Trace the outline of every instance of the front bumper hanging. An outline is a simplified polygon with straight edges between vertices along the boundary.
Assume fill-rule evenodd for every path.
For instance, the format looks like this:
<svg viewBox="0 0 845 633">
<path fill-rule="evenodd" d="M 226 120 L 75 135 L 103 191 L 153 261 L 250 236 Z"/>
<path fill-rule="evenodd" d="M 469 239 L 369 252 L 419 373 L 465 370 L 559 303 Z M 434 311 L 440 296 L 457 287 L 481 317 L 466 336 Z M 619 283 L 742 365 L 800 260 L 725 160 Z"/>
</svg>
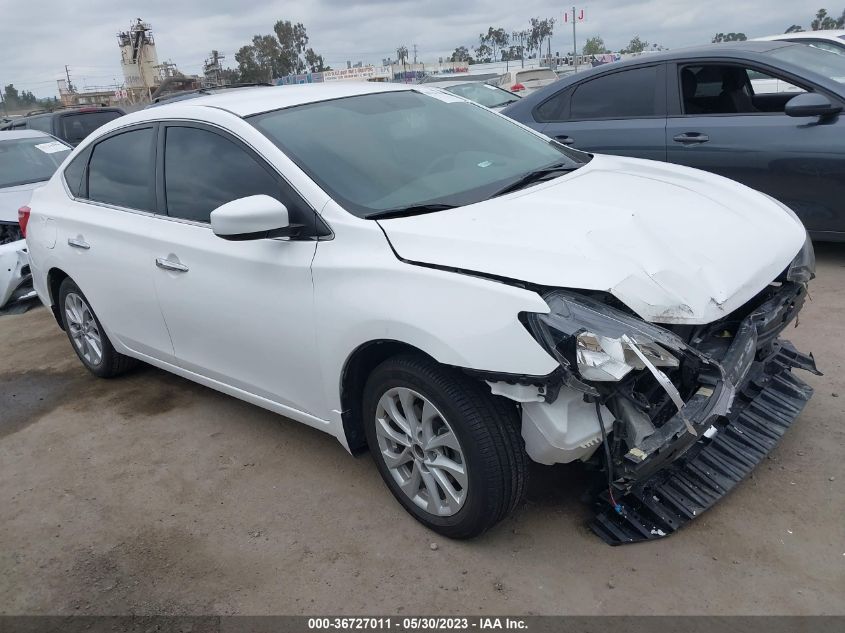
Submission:
<svg viewBox="0 0 845 633">
<path fill-rule="evenodd" d="M 736 393 L 728 414 L 716 417 L 713 423 L 679 458 L 633 484 L 623 496 L 615 498 L 618 506 L 613 505 L 606 490 L 597 500 L 597 514 L 590 525 L 593 531 L 609 544 L 618 545 L 665 537 L 700 515 L 727 494 L 757 466 L 775 446 L 803 409 L 813 393 L 812 388 L 791 373 L 791 368 L 798 368 L 818 373 L 812 356 L 800 353 L 787 341 L 776 340 L 771 342 L 772 352 L 766 359 L 752 363 Z"/>
</svg>

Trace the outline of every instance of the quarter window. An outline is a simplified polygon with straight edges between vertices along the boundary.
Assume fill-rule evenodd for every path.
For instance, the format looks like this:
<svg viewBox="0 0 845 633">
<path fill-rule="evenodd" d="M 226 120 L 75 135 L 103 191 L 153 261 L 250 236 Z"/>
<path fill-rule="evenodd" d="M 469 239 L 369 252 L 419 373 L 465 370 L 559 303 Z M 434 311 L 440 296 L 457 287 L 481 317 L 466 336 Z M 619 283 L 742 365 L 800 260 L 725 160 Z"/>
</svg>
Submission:
<svg viewBox="0 0 845 633">
<path fill-rule="evenodd" d="M 577 87 L 572 97 L 570 119 L 576 119 L 637 118 L 655 116 L 659 114 L 656 101 L 657 85 L 657 66 L 638 68 L 605 75 L 582 84 Z"/>
<path fill-rule="evenodd" d="M 84 186 L 84 179 L 85 171 L 90 153 L 90 151 L 83 151 L 83 153 L 74 158 L 64 170 L 64 176 L 68 187 L 74 197 L 77 198 L 85 197 Z"/>
<path fill-rule="evenodd" d="M 88 198 L 92 200 L 140 210 L 155 211 L 154 186 L 154 128 L 142 128 L 109 137 L 99 143 L 94 147 L 88 170 Z"/>
<path fill-rule="evenodd" d="M 281 188 L 277 179 L 254 158 L 235 143 L 215 133 L 198 128 L 173 126 L 167 128 L 165 145 L 164 168 L 167 211 L 169 216 L 202 222 L 210 222 L 210 212 L 223 204 L 242 197 L 263 194 L 280 199 Z"/>
</svg>

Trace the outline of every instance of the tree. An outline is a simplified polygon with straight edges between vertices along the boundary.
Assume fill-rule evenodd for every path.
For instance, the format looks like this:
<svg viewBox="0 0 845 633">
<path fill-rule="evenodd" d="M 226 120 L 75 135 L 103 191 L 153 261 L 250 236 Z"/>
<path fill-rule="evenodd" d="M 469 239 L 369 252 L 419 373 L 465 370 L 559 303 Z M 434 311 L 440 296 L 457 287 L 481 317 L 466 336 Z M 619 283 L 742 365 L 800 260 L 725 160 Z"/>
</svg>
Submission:
<svg viewBox="0 0 845 633">
<path fill-rule="evenodd" d="M 307 61 L 304 56 L 309 39 L 307 35 L 305 26 L 301 23 L 294 24 L 289 21 L 279 21 L 274 26 L 274 32 L 278 41 L 280 52 L 279 58 L 280 76 L 296 73 L 301 73 L 305 71 L 307 65 Z M 315 55 L 312 49 L 312 54 Z"/>
<path fill-rule="evenodd" d="M 318 55 L 310 46 L 304 53 L 304 57 L 307 71 L 312 73 L 319 72 L 324 72 L 332 69 L 324 64 L 324 60 L 322 55 Z"/>
<path fill-rule="evenodd" d="M 619 52 L 623 53 L 632 54 L 641 53 L 645 50 L 650 46 L 649 42 L 640 39 L 639 35 L 637 35 L 630 41 L 629 46 Z"/>
<path fill-rule="evenodd" d="M 550 42 L 553 32 L 555 22 L 554 18 L 543 19 L 535 18 L 531 18 L 530 23 L 530 36 L 528 45 L 529 51 L 538 50 L 541 56 L 542 54 L 543 42 L 548 39 L 550 53 Z"/>
<path fill-rule="evenodd" d="M 306 47 L 309 40 L 305 26 L 301 23 L 295 23 L 285 20 L 275 22 L 273 35 L 255 35 L 251 44 L 241 47 L 235 55 L 238 66 L 238 81 L 243 82 L 265 82 L 295 73 L 312 72 L 321 72 L 328 69 L 322 57 L 311 48 Z"/>
<path fill-rule="evenodd" d="M 732 33 L 717 33 L 712 39 L 712 43 L 732 42 L 737 41 L 747 41 L 747 36 L 743 33 Z"/>
<path fill-rule="evenodd" d="M 493 61 L 493 52 L 490 46 L 482 42 L 475 49 L 476 62 L 480 63 L 488 63 Z"/>
<path fill-rule="evenodd" d="M 839 18 L 835 18 L 828 14 L 827 9 L 819 9 L 810 24 L 810 30 L 816 31 L 819 30 L 831 30 L 845 28 L 845 9 Z M 802 32 L 805 30 L 803 26 L 796 24 L 792 24 L 784 33 L 789 33 Z"/>
<path fill-rule="evenodd" d="M 453 52 L 449 59 L 452 62 L 462 62 L 466 63 L 471 64 L 473 63 L 473 59 L 468 49 L 464 46 L 459 46 Z"/>
<path fill-rule="evenodd" d="M 828 15 L 827 9 L 819 9 L 814 19 L 811 23 L 811 30 L 815 31 L 822 30 L 831 30 L 839 27 L 839 21 Z"/>
<path fill-rule="evenodd" d="M 500 52 L 508 46 L 510 37 L 504 29 L 500 27 L 495 29 L 491 26 L 486 34 L 480 34 L 479 37 L 480 44 L 479 48 L 486 45 L 490 52 L 490 57 L 492 57 L 492 61 L 500 61 Z"/>
<path fill-rule="evenodd" d="M 18 91 L 13 84 L 5 85 L 4 92 L 4 99 L 7 104 L 7 107 L 11 108 L 15 108 L 19 106 L 19 95 Z"/>
<path fill-rule="evenodd" d="M 603 39 L 598 35 L 587 40 L 583 47 L 582 52 L 583 55 L 600 55 L 608 52 L 605 46 Z"/>
</svg>

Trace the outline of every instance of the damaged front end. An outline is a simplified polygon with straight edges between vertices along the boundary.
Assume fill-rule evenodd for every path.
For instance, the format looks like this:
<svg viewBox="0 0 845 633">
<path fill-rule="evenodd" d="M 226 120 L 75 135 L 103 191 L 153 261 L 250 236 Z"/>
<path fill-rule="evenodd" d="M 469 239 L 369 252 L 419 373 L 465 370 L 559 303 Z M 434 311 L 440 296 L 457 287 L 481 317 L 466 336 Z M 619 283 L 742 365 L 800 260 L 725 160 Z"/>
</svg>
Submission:
<svg viewBox="0 0 845 633">
<path fill-rule="evenodd" d="M 16 301 L 34 296 L 34 291 L 31 286 L 31 273 L 26 241 L 24 239 L 17 222 L 0 222 L 0 308 L 12 301 Z"/>
<path fill-rule="evenodd" d="M 811 397 L 812 389 L 790 372 L 793 367 L 818 373 L 812 356 L 799 353 L 790 343 L 777 337 L 801 310 L 814 269 L 812 246 L 808 243 L 785 273 L 742 307 L 721 320 L 706 325 L 660 327 L 637 318 L 611 297 L 556 290 L 544 294 L 550 313 L 524 315 L 526 325 L 536 339 L 561 363 L 556 384 L 544 385 L 535 399 L 523 395 L 523 434 L 530 457 L 544 464 L 601 456 L 608 476 L 608 486 L 598 497 L 598 512 L 590 527 L 607 542 L 614 545 L 664 537 L 714 504 L 740 481 L 768 454 Z M 512 387 L 492 382 L 492 390 L 515 399 Z"/>
</svg>

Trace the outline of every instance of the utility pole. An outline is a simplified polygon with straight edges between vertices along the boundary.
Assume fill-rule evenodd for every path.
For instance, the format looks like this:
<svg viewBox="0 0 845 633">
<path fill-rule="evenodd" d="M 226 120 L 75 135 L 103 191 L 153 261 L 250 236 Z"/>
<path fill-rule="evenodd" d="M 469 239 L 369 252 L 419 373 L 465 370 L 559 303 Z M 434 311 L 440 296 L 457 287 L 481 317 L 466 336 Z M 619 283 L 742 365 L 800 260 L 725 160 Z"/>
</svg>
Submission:
<svg viewBox="0 0 845 633">
<path fill-rule="evenodd" d="M 576 25 L 576 10 L 573 5 L 572 12 L 572 17 L 573 39 L 573 63 L 576 73 L 578 69 L 577 52 Z"/>
<path fill-rule="evenodd" d="M 415 44 L 413 44 L 414 59 L 414 63 L 416 66 L 417 62 L 417 45 Z"/>
<path fill-rule="evenodd" d="M 72 85 L 69 73 L 69 69 L 68 65 L 65 65 L 68 92 L 73 94 L 74 90 L 73 85 Z"/>
</svg>

